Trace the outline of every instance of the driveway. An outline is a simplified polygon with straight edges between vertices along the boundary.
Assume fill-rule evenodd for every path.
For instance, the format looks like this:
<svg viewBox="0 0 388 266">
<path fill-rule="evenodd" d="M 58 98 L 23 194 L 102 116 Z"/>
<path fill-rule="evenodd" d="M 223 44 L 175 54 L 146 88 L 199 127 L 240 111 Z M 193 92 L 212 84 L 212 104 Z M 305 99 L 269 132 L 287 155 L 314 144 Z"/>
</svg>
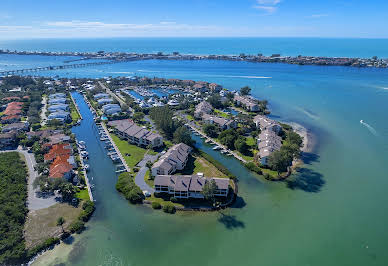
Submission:
<svg viewBox="0 0 388 266">
<path fill-rule="evenodd" d="M 33 188 L 33 182 L 38 176 L 37 170 L 36 172 L 34 168 L 36 164 L 34 154 L 28 152 L 24 150 L 18 148 L 17 150 L 12 150 L 0 151 L 3 152 L 18 152 L 24 155 L 26 162 L 29 174 L 28 183 L 28 197 L 27 204 L 30 211 L 42 209 L 47 208 L 57 203 L 59 198 L 55 195 L 51 194 L 41 194 L 37 190 Z"/>
<path fill-rule="evenodd" d="M 156 161 L 159 155 L 150 155 L 146 154 L 142 160 L 136 165 L 141 168 L 140 169 L 135 177 L 135 182 L 137 186 L 139 186 L 142 191 L 146 190 L 150 192 L 150 193 L 154 193 L 155 192 L 154 188 L 150 187 L 145 181 L 144 178 L 146 173 L 148 169 L 146 166 L 146 164 L 148 161 L 152 162 Z"/>
</svg>

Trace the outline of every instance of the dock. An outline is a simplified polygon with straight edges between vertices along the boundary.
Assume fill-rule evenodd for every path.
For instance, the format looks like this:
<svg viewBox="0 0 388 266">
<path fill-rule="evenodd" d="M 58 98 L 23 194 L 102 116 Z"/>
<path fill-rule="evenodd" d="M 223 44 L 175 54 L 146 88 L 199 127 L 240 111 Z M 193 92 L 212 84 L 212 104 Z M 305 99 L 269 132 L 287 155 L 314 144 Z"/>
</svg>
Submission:
<svg viewBox="0 0 388 266">
<path fill-rule="evenodd" d="M 103 123 L 99 124 L 100 125 L 101 125 L 107 136 L 109 140 L 115 151 L 114 152 L 112 151 L 108 153 L 108 155 L 111 154 L 116 153 L 117 155 L 120 159 L 122 163 L 123 164 L 119 166 L 124 166 L 125 171 L 130 172 L 130 169 L 121 153 L 111 137 L 109 131 L 107 129 L 105 124 Z M 124 172 L 123 170 L 122 172 Z"/>
<path fill-rule="evenodd" d="M 204 133 L 193 126 L 187 123 L 186 126 L 190 127 L 190 128 L 197 133 L 194 134 L 197 134 L 205 139 L 206 139 L 205 142 L 210 144 L 214 144 L 220 147 L 222 151 L 223 150 L 232 155 L 237 159 L 244 163 L 246 163 L 248 162 L 236 153 L 230 150 L 225 146 L 214 140 L 215 139 L 210 138 Z"/>
<path fill-rule="evenodd" d="M 89 197 L 91 201 L 94 201 L 91 188 L 87 173 L 84 167 L 85 166 L 83 157 L 82 156 L 78 156 L 80 157 L 81 166 L 83 170 L 82 171 L 84 175 L 86 184 L 88 191 Z M 77 145 L 78 153 L 80 154 L 81 152 L 80 148 Z"/>
</svg>

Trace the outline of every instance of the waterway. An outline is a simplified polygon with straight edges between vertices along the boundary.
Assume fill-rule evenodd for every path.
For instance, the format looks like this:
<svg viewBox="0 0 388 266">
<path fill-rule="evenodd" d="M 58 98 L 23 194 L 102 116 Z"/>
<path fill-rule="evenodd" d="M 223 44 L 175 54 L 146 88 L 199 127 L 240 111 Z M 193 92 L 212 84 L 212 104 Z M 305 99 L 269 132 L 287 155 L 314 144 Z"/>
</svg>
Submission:
<svg viewBox="0 0 388 266">
<path fill-rule="evenodd" d="M 88 225 L 88 229 L 74 240 L 72 245 L 62 246 L 43 256 L 37 261 L 37 265 L 53 265 L 61 262 L 67 265 L 277 265 L 387 265 L 388 259 L 386 248 L 388 215 L 386 208 L 388 201 L 387 187 L 388 135 L 387 115 L 388 111 L 388 71 L 383 69 L 362 69 L 341 67 L 301 66 L 278 64 L 256 64 L 244 62 L 200 61 L 165 61 L 152 60 L 141 62 L 131 62 L 73 70 L 46 72 L 41 75 L 58 75 L 68 77 L 99 77 L 119 75 L 123 72 L 140 73 L 145 76 L 202 80 L 219 83 L 229 89 L 237 89 L 246 85 L 252 86 L 252 95 L 269 100 L 273 118 L 295 121 L 307 127 L 316 137 L 317 145 L 313 153 L 308 156 L 306 167 L 297 177 L 298 182 L 288 183 L 274 183 L 268 182 L 247 171 L 235 159 L 218 154 L 207 146 L 202 147 L 227 166 L 239 179 L 240 197 L 235 207 L 221 212 L 211 213 L 180 213 L 169 215 L 141 206 L 132 206 L 116 192 L 114 186 L 116 180 L 115 169 L 100 143 L 90 114 L 82 99 L 75 95 L 84 119 L 79 127 L 73 129 L 78 139 L 86 141 L 90 155 L 91 176 L 95 185 L 94 196 L 97 201 L 97 209 Z"/>
</svg>

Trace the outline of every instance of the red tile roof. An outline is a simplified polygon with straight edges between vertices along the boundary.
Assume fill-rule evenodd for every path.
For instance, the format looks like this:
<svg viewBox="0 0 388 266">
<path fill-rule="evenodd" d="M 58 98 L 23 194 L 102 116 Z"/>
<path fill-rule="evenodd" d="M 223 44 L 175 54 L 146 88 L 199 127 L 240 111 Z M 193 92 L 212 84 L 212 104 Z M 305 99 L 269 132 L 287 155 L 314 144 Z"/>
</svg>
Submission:
<svg viewBox="0 0 388 266">
<path fill-rule="evenodd" d="M 20 120 L 21 118 L 21 116 L 19 115 L 7 115 L 9 116 L 5 116 L 1 117 L 2 122 L 3 121 L 12 120 L 17 119 L 15 120 Z"/>
<path fill-rule="evenodd" d="M 73 167 L 68 161 L 70 157 L 69 153 L 65 155 L 63 155 L 56 157 L 52 164 L 50 165 L 50 169 L 49 176 L 52 178 L 63 178 L 64 174 L 70 172 L 73 168 Z"/>
<path fill-rule="evenodd" d="M 70 144 L 60 143 L 62 144 L 58 144 L 52 145 L 50 151 L 46 154 L 44 155 L 44 159 L 45 161 L 49 161 L 53 160 L 58 156 L 68 155 L 70 156 L 72 152 L 72 148 L 71 148 Z"/>
</svg>

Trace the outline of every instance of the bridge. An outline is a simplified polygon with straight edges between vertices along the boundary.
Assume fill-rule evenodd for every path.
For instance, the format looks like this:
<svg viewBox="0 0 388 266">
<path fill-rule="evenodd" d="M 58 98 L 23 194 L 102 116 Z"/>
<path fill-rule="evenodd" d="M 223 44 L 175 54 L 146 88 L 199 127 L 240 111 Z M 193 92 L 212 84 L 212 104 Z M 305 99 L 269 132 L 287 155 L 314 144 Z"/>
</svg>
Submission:
<svg viewBox="0 0 388 266">
<path fill-rule="evenodd" d="M 95 62 L 86 63 L 72 64 L 61 65 L 42 67 L 30 68 L 15 70 L 10 70 L 0 71 L 0 76 L 4 76 L 22 74 L 32 72 L 49 71 L 58 70 L 69 69 L 80 68 L 99 65 L 112 64 L 119 63 L 127 61 L 131 61 L 134 59 L 125 59 L 121 60 L 115 60 L 111 61 Z"/>
</svg>

